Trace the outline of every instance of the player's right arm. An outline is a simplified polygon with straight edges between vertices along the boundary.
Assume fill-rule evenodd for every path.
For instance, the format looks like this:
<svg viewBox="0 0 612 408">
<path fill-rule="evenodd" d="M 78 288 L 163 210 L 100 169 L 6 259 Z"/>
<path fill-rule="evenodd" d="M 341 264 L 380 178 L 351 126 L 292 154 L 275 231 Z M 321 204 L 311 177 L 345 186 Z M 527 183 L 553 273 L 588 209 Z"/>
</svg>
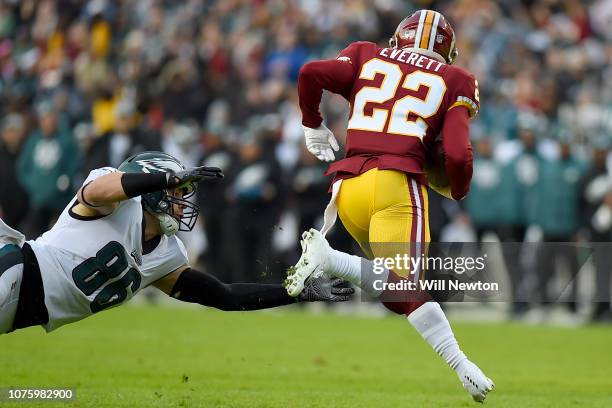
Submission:
<svg viewBox="0 0 612 408">
<path fill-rule="evenodd" d="M 180 188 L 181 185 L 191 182 L 198 182 L 207 178 L 219 178 L 224 176 L 220 169 L 203 166 L 175 173 L 163 172 L 139 173 L 125 173 L 118 171 L 108 171 L 103 175 L 86 182 L 79 190 L 77 194 L 78 204 L 74 209 L 81 215 L 90 216 L 110 214 L 121 201 L 148 193 L 169 189 Z"/>
<path fill-rule="evenodd" d="M 307 127 L 312 128 L 316 128 L 320 126 L 323 120 L 319 108 L 322 96 L 323 90 L 327 90 L 334 93 L 339 94 L 348 99 L 357 73 L 356 64 L 356 55 L 359 43 L 354 43 L 342 51 L 336 59 L 311 61 L 307 63 L 301 68 L 298 78 L 298 89 L 299 103 L 302 114 L 302 124 Z"/>
<path fill-rule="evenodd" d="M 301 68 L 298 78 L 298 91 L 299 103 L 302 114 L 302 123 L 304 128 L 307 148 L 313 154 L 322 161 L 331 161 L 335 158 L 333 151 L 337 151 L 339 147 L 337 142 L 331 131 L 322 124 L 323 119 L 319 107 L 324 90 L 339 94 L 348 100 L 357 74 L 357 62 L 359 47 L 368 43 L 353 43 L 341 52 L 337 59 L 312 61 L 306 64 Z"/>
<path fill-rule="evenodd" d="M 79 214 L 86 216 L 107 215 L 113 211 L 120 201 L 127 199 L 125 193 L 121 187 L 120 181 L 123 173 L 119 172 L 112 172 L 104 175 L 82 186 L 77 193 L 77 199 L 79 203 L 73 210 Z"/>
</svg>

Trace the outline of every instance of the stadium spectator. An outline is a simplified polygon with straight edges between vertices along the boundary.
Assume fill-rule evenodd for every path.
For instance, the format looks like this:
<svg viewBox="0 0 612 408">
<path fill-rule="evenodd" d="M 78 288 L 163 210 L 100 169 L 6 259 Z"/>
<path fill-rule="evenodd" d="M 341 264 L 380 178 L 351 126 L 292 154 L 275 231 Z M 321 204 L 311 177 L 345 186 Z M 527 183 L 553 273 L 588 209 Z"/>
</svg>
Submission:
<svg viewBox="0 0 612 408">
<path fill-rule="evenodd" d="M 292 200 L 299 216 L 298 225 L 298 231 L 304 231 L 313 226 L 320 224 L 320 219 L 327 204 L 327 192 L 329 187 L 330 179 L 324 175 L 326 166 L 308 152 L 305 146 L 303 146 L 299 160 L 290 178 L 289 185 Z"/>
<path fill-rule="evenodd" d="M 0 176 L 0 217 L 10 226 L 18 229 L 26 216 L 29 208 L 27 195 L 23 188 L 19 184 L 14 182 L 17 178 L 17 160 L 23 144 L 26 132 L 26 127 L 25 120 L 21 114 L 13 113 L 6 116 L 2 124 L 2 132 L 0 140 Z"/>
<path fill-rule="evenodd" d="M 235 152 L 229 149 L 218 133 L 219 129 L 212 127 L 205 134 L 205 142 L 206 152 L 201 159 L 200 165 L 221 168 L 226 176 L 217 183 L 202 185 L 198 190 L 197 201 L 200 207 L 206 235 L 208 248 L 203 257 L 207 272 L 220 277 L 224 276 L 231 267 L 231 259 L 235 254 L 230 242 L 231 233 L 229 233 L 227 224 L 229 207 L 228 194 L 228 182 L 234 178 L 234 174 L 237 169 L 238 161 Z"/>
<path fill-rule="evenodd" d="M 36 237 L 48 228 L 50 223 L 54 221 L 73 196 L 74 192 L 72 179 L 76 174 L 81 163 L 76 143 L 68 124 L 60 118 L 53 105 L 49 102 L 42 102 L 37 109 L 39 126 L 28 137 L 18 159 L 17 178 L 28 194 L 31 207 L 28 215 L 26 231 L 28 237 Z"/>
<path fill-rule="evenodd" d="M 255 136 L 247 134 L 243 136 L 242 143 L 239 149 L 239 167 L 230 183 L 226 193 L 231 206 L 228 212 L 228 220 L 229 244 L 234 253 L 231 259 L 232 263 L 232 281 L 243 282 L 254 276 L 264 280 L 279 279 L 272 276 L 272 232 L 281 212 L 282 198 L 282 184 L 280 166 L 274 155 L 266 152 L 263 143 L 259 143 Z"/>
<path fill-rule="evenodd" d="M 501 163 L 493 159 L 493 146 L 490 137 L 482 137 L 475 141 L 475 152 L 473 177 L 470 190 L 470 194 L 466 198 L 466 210 L 475 228 L 478 241 L 482 240 L 484 234 L 489 233 L 496 233 L 501 221 L 501 208 L 503 197 L 500 193 L 503 169 Z"/>
<path fill-rule="evenodd" d="M 612 312 L 610 308 L 611 292 L 611 278 L 610 265 L 612 265 L 612 253 L 606 245 L 612 237 L 612 225 L 610 221 L 612 197 L 610 193 L 610 177 L 606 164 L 610 146 L 610 141 L 606 136 L 598 137 L 594 143 L 592 165 L 584 177 L 582 185 L 581 197 L 582 199 L 581 206 L 583 210 L 581 224 L 586 232 L 585 239 L 595 243 L 593 255 L 593 263 L 595 270 L 595 305 L 590 318 L 595 321 L 612 321 Z"/>
<path fill-rule="evenodd" d="M 544 159 L 541 150 L 538 149 L 538 137 L 541 137 L 542 127 L 538 116 L 527 113 L 519 117 L 518 129 L 520 144 L 520 150 L 516 156 L 509 163 L 514 190 L 514 195 L 518 201 L 518 212 L 517 229 L 515 237 L 517 241 L 521 241 L 525 238 L 525 234 L 527 227 L 538 224 L 538 198 L 542 166 Z"/>
<path fill-rule="evenodd" d="M 592 315 L 592 319 L 596 321 L 612 321 L 612 311 L 610 308 L 610 284 L 611 278 L 610 267 L 610 252 L 608 246 L 600 242 L 595 245 L 594 261 L 596 270 L 596 281 L 595 306 Z M 598 208 L 593 217 L 592 222 L 593 229 L 602 234 L 609 232 L 612 227 L 612 192 L 608 191 L 601 206 Z M 609 242 L 610 235 L 607 235 L 608 240 L 603 242 Z"/>
<path fill-rule="evenodd" d="M 107 166 L 117 167 L 128 157 L 140 152 L 148 150 L 160 150 L 160 140 L 154 134 L 148 135 L 142 132 L 136 125 L 136 113 L 133 104 L 126 100 L 118 103 L 114 108 L 114 112 L 113 129 L 95 138 L 93 142 L 86 152 L 83 167 L 83 174 L 87 174 L 94 169 Z"/>
<path fill-rule="evenodd" d="M 545 160 L 541 162 L 540 175 L 538 182 L 536 212 L 537 225 L 541 228 L 543 235 L 542 239 L 543 243 L 537 257 L 536 270 L 538 274 L 538 290 L 540 298 L 543 303 L 549 303 L 560 299 L 551 299 L 548 293 L 548 287 L 552 277 L 556 274 L 559 269 L 558 260 L 564 261 L 569 274 L 563 281 L 568 283 L 570 300 L 568 304 L 572 312 L 576 311 L 578 260 L 578 256 L 575 245 L 557 244 L 577 241 L 578 222 L 580 217 L 579 205 L 580 201 L 580 185 L 585 169 L 584 163 L 571 154 L 569 136 L 565 132 L 559 134 L 559 158 L 554 160 Z"/>
<path fill-rule="evenodd" d="M 500 240 L 508 243 L 502 249 L 505 263 L 512 286 L 513 295 L 515 299 L 527 300 L 531 294 L 526 291 L 525 282 L 527 276 L 521 243 L 527 239 L 528 226 L 536 224 L 536 218 L 538 183 L 540 172 L 540 165 L 543 159 L 538 149 L 537 139 L 538 125 L 538 117 L 530 113 L 523 113 L 518 116 L 517 126 L 519 139 L 500 144 L 497 149 L 498 158 L 503 164 L 500 186 L 497 191 L 500 202 L 499 220 L 497 229 Z M 514 317 L 520 317 L 527 309 L 527 302 L 513 302 L 512 313 Z"/>
</svg>

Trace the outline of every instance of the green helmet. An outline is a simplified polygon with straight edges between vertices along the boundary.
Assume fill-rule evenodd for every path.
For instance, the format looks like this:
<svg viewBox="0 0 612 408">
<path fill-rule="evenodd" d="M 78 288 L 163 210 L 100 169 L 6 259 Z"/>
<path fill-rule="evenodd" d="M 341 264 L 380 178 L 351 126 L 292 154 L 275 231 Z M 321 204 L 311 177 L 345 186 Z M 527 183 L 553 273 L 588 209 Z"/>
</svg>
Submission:
<svg viewBox="0 0 612 408">
<path fill-rule="evenodd" d="M 191 231 L 195 225 L 199 212 L 199 207 L 187 200 L 194 195 L 196 188 L 195 183 L 189 183 L 182 187 L 184 194 L 180 197 L 174 196 L 165 190 L 143 194 L 141 198 L 145 209 L 159 220 L 162 232 L 166 235 L 173 235 L 178 231 Z M 129 157 L 119 166 L 119 170 L 126 173 L 150 173 L 154 172 L 173 173 L 186 170 L 185 166 L 177 159 L 165 153 L 156 151 L 147 151 Z M 177 207 L 183 208 L 182 214 L 174 214 Z"/>
</svg>

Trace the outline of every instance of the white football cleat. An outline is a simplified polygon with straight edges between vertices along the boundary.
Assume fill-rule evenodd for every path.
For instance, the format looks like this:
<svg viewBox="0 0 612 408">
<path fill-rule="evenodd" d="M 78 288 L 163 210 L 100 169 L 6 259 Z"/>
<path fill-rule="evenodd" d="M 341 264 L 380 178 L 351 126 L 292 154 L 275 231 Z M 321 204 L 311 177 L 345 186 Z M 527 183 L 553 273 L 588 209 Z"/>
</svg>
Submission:
<svg viewBox="0 0 612 408">
<path fill-rule="evenodd" d="M 480 369 L 480 368 L 470 361 L 466 360 L 458 367 L 457 372 L 458 376 L 464 387 L 476 402 L 484 402 L 487 394 L 495 388 L 493 381 L 484 374 Z"/>
<path fill-rule="evenodd" d="M 293 297 L 298 296 L 304 288 L 305 281 L 311 276 L 316 277 L 324 272 L 325 266 L 330 249 L 330 247 L 324 236 L 317 229 L 311 229 L 302 234 L 301 246 L 302 246 L 302 254 L 295 266 L 291 267 L 287 270 L 287 277 L 284 284 L 288 294 Z"/>
</svg>

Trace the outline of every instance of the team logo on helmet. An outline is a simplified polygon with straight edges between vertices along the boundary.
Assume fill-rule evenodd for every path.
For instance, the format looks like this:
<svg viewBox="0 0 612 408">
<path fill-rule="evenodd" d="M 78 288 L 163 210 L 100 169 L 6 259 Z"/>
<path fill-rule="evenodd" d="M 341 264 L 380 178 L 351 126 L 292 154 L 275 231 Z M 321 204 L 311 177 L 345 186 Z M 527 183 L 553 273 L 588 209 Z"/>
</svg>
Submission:
<svg viewBox="0 0 612 408">
<path fill-rule="evenodd" d="M 409 30 L 401 33 L 402 38 L 409 40 L 413 40 L 416 36 L 416 30 Z"/>
<path fill-rule="evenodd" d="M 178 170 L 180 166 L 176 163 L 172 161 L 167 160 L 163 158 L 149 158 L 147 159 L 143 159 L 135 160 L 135 164 L 136 163 L 142 166 L 142 171 L 147 173 L 151 171 L 161 172 L 174 171 Z"/>
</svg>

